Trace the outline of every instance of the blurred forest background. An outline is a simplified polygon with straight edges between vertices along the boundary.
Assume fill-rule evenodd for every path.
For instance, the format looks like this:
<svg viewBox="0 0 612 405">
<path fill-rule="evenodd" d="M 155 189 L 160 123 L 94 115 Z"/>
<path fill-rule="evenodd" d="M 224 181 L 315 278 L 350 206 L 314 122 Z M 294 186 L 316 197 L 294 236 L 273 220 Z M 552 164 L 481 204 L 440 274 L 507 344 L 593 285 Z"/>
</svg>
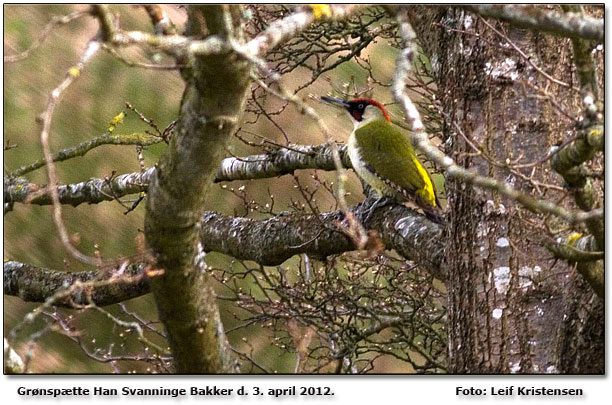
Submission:
<svg viewBox="0 0 612 405">
<path fill-rule="evenodd" d="M 128 102 L 163 128 L 176 118 L 184 86 L 178 72 L 130 67 L 106 53 L 94 60 L 75 84 L 64 94 L 55 114 L 52 130 L 51 144 L 54 151 L 70 147 L 104 133 L 112 118 L 122 111 L 126 112 L 124 123 L 116 130 L 121 133 L 148 130 L 148 126 L 123 105 Z M 98 25 L 94 19 L 84 17 L 52 30 L 47 40 L 24 60 L 4 64 L 4 142 L 17 147 L 4 152 L 5 173 L 42 158 L 39 126 L 35 118 L 44 110 L 49 94 L 79 57 L 87 42 L 96 32 Z M 229 215 L 246 215 L 243 196 L 265 209 L 266 204 L 274 204 L 274 212 L 287 210 L 295 204 L 304 208 L 305 199 L 296 186 L 297 182 L 310 190 L 318 189 L 315 199 L 321 212 L 337 208 L 333 194 L 317 184 L 335 182 L 336 172 L 317 171 L 318 180 L 313 180 L 311 171 L 297 171 L 294 176 L 213 185 L 206 209 Z M 137 238 L 144 219 L 144 203 L 125 216 L 125 208 L 115 202 L 64 207 L 64 219 L 68 230 L 84 253 L 93 255 L 96 250 L 104 258 L 128 257 L 138 250 Z M 4 258 L 49 268 L 80 271 L 87 268 L 66 255 L 53 223 L 50 206 L 18 205 L 4 219 Z M 369 72 L 352 59 L 325 73 L 296 94 L 319 112 L 337 142 L 345 142 L 353 127 L 347 115 L 313 99 L 342 90 L 349 92 L 364 92 L 386 104 L 391 116 L 399 120 L 402 112 L 393 104 L 390 89 L 368 80 Z M 134 147 L 107 145 L 93 149 L 84 156 L 56 164 L 61 183 L 75 183 L 91 178 L 139 171 L 139 165 Z M 53 15 L 65 15 L 89 7 L 77 5 L 5 5 L 4 54 L 14 54 L 30 47 Z M 70 344 L 62 334 L 47 333 L 38 340 L 33 350 L 32 372 L 113 372 L 110 365 L 91 361 L 77 344 Z M 264 367 L 277 372 L 295 372 L 296 353 L 286 351 L 283 342 L 276 342 L 259 326 L 250 326 L 228 334 L 231 344 L 254 353 Z M 267 97 L 265 109 L 281 112 L 273 118 L 287 133 L 293 144 L 318 144 L 326 142 L 316 124 L 279 100 Z M 93 349 L 127 344 L 126 353 L 134 349 L 135 342 L 121 341 L 121 331 L 102 314 L 87 310 L 74 325 L 88 336 L 84 341 Z M 383 39 L 376 39 L 359 55 L 370 62 L 376 79 L 387 86 L 391 81 L 398 49 Z M 256 143 L 259 135 L 284 144 L 284 134 L 266 118 L 246 113 L 240 136 Z M 121 13 L 123 29 L 149 30 L 150 20 L 141 7 L 118 5 L 111 8 Z M 18 324 L 36 305 L 5 295 L 4 331 Z M 156 319 L 156 311 L 152 296 L 148 295 L 125 303 L 127 310 L 135 312 L 144 319 Z M 284 86 L 292 91 L 311 82 L 311 70 L 299 67 L 283 77 Z M 387 357 L 376 362 L 375 372 L 411 372 L 411 366 Z M 240 325 L 236 308 L 220 299 L 222 319 L 228 331 Z M 363 199 L 361 184 L 352 171 L 347 184 L 347 204 L 352 205 Z M 231 143 L 226 156 L 245 156 L 262 152 L 235 138 Z M 211 267 L 225 268 L 240 267 L 230 257 L 212 252 L 206 258 Z M 166 147 L 164 143 L 147 147 L 144 151 L 146 167 L 152 167 Z M 184 25 L 186 13 L 178 6 L 165 6 L 175 25 Z M 31 183 L 46 184 L 45 168 L 27 174 Z M 20 334 L 20 342 L 26 342 L 42 325 L 36 323 Z M 269 216 L 250 207 L 249 217 L 262 218 Z M 107 309 L 117 315 L 125 312 L 113 305 Z M 285 265 L 288 269 L 300 259 L 294 257 Z M 134 371 L 144 372 L 143 366 L 134 362 Z M 243 287 L 248 291 L 251 281 L 245 279 Z M 153 60 L 163 55 L 143 55 Z M 224 294 L 224 287 L 217 286 L 218 294 Z M 389 21 L 381 20 L 374 27 Z"/>
</svg>

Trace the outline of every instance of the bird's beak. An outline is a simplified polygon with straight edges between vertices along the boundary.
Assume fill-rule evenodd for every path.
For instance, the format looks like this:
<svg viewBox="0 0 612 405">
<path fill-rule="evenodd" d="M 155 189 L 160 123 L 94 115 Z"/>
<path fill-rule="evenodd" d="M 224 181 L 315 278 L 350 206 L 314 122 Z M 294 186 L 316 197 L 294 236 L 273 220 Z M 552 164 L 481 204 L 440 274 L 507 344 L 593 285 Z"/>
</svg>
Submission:
<svg viewBox="0 0 612 405">
<path fill-rule="evenodd" d="M 321 99 L 322 100 L 329 103 L 334 104 L 347 108 L 349 107 L 349 104 L 347 102 L 340 99 L 335 98 L 326 96 L 322 96 Z"/>
</svg>

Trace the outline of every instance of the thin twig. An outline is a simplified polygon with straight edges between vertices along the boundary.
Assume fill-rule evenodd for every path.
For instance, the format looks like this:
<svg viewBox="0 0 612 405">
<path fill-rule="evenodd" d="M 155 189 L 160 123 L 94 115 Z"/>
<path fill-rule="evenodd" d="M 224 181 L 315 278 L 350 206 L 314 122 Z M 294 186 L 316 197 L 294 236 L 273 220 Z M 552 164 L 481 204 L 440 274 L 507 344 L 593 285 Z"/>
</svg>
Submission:
<svg viewBox="0 0 612 405">
<path fill-rule="evenodd" d="M 95 38 L 88 42 L 87 46 L 79 61 L 75 67 L 70 68 L 65 78 L 60 85 L 53 90 L 48 100 L 46 108 L 42 116 L 43 126 L 40 137 L 47 169 L 47 175 L 49 183 L 48 189 L 53 203 L 53 220 L 60 236 L 63 245 L 68 252 L 78 260 L 84 263 L 92 265 L 96 265 L 98 260 L 82 253 L 72 245 L 62 219 L 62 210 L 57 189 L 58 180 L 52 154 L 49 143 L 49 139 L 53 114 L 56 106 L 62 94 L 80 75 L 85 66 L 89 63 L 98 52 L 100 48 L 100 42 Z"/>
<path fill-rule="evenodd" d="M 398 16 L 400 33 L 402 37 L 404 49 L 400 52 L 397 61 L 393 85 L 393 96 L 401 105 L 412 130 L 411 138 L 414 146 L 447 172 L 449 176 L 470 184 L 495 191 L 517 202 L 534 213 L 551 213 L 571 223 L 583 222 L 593 218 L 603 218 L 603 209 L 599 208 L 587 212 L 583 211 L 569 211 L 548 201 L 536 199 L 530 195 L 522 193 L 507 183 L 498 181 L 492 178 L 481 176 L 456 164 L 452 158 L 439 151 L 437 147 L 431 144 L 417 109 L 404 90 L 406 81 L 409 73 L 412 69 L 412 63 L 417 52 L 416 35 L 405 14 L 401 12 Z"/>
<path fill-rule="evenodd" d="M 579 89 L 573 87 L 569 84 L 555 78 L 551 76 L 536 65 L 532 60 L 532 58 L 527 55 L 517 46 L 508 38 L 508 36 L 496 29 L 490 24 L 486 20 L 486 19 L 481 17 L 480 20 L 495 33 L 502 38 L 531 66 L 538 72 L 549 80 L 561 86 L 569 88 L 579 92 Z"/>
<path fill-rule="evenodd" d="M 259 79 L 256 79 L 261 86 L 275 96 L 292 103 L 298 108 L 298 111 L 312 119 L 316 123 L 324 137 L 332 152 L 333 161 L 338 174 L 337 189 L 336 196 L 340 208 L 346 215 L 348 222 L 347 232 L 357 247 L 361 250 L 366 245 L 369 239 L 367 232 L 362 225 L 351 213 L 346 202 L 345 184 L 349 180 L 336 142 L 332 137 L 326 125 L 313 108 L 305 104 L 295 95 L 289 92 L 277 80 L 276 83 L 279 88 L 280 92 L 273 90 Z"/>
<path fill-rule="evenodd" d="M 162 142 L 162 138 L 150 135 L 145 133 L 119 134 L 106 133 L 102 135 L 81 143 L 72 147 L 61 150 L 52 154 L 51 158 L 53 162 L 58 162 L 67 160 L 79 156 L 83 156 L 92 149 L 102 145 L 134 145 L 147 146 L 156 144 Z M 30 164 L 22 166 L 8 174 L 7 177 L 18 177 L 45 166 L 46 160 L 42 158 Z"/>
<path fill-rule="evenodd" d="M 87 11 L 77 11 L 64 16 L 54 16 L 48 24 L 43 29 L 39 36 L 29 48 L 17 54 L 4 56 L 4 63 L 13 63 L 25 59 L 46 40 L 54 28 L 61 25 L 64 25 L 72 21 L 89 14 Z"/>
</svg>

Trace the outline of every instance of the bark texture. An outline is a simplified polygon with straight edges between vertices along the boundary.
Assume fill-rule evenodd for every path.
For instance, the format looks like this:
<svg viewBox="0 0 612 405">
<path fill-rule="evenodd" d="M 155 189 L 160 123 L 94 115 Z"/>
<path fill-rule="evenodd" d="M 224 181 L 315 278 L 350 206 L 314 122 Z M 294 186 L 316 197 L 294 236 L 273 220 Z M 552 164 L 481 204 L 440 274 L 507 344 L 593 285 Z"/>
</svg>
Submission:
<svg viewBox="0 0 612 405">
<path fill-rule="evenodd" d="M 170 345 L 178 373 L 224 373 L 236 371 L 236 363 L 231 356 L 212 289 L 205 271 L 203 250 L 199 240 L 199 219 L 208 195 L 207 189 L 212 182 L 226 145 L 241 118 L 247 89 L 250 82 L 247 62 L 236 53 L 227 53 L 196 57 L 193 66 L 182 71 L 186 84 L 176 130 L 168 149 L 158 165 L 149 187 L 145 228 L 147 243 L 155 255 L 156 265 L 164 270 L 164 275 L 153 279 L 152 286 L 160 317 L 168 332 Z M 208 34 L 227 38 L 241 33 L 240 5 L 226 6 L 193 6 L 189 8 L 187 36 L 198 37 Z M 242 41 L 239 36 L 233 40 Z"/>
<path fill-rule="evenodd" d="M 57 186 L 59 203 L 74 205 L 113 200 L 128 194 L 147 192 L 145 234 L 152 259 L 142 263 L 101 266 L 90 272 L 66 273 L 11 261 L 4 262 L 4 293 L 24 300 L 62 306 L 108 305 L 153 292 L 161 321 L 165 326 L 176 370 L 180 373 L 230 373 L 238 371 L 224 329 L 204 258 L 209 251 L 219 252 L 263 266 L 277 266 L 298 254 L 321 260 L 356 248 L 346 230 L 347 210 L 362 222 L 370 237 L 361 254 L 372 258 L 383 249 L 393 249 L 444 282 L 448 295 L 448 311 L 435 316 L 434 325 L 444 321 L 447 335 L 435 329 L 436 358 L 448 337 L 448 368 L 436 363 L 436 369 L 457 373 L 539 373 L 604 374 L 604 271 L 603 267 L 604 229 L 601 192 L 603 137 L 602 69 L 594 64 L 593 44 L 603 41 L 603 20 L 584 15 L 582 6 L 565 6 L 565 15 L 555 6 L 476 5 L 452 7 L 386 6 L 390 15 L 402 10 L 398 33 L 410 26 L 410 47 L 400 52 L 397 66 L 417 64 L 413 27 L 422 50 L 428 57 L 436 93 L 427 111 L 442 127 L 432 127 L 431 134 L 439 136 L 452 169 L 432 158 L 434 165 L 447 168 L 448 213 L 445 225 L 437 225 L 410 208 L 395 203 L 373 209 L 372 197 L 349 209 L 313 215 L 286 211 L 261 221 L 205 211 L 211 182 L 270 178 L 303 169 L 337 170 L 330 145 L 290 145 L 256 155 L 222 159 L 227 143 L 240 124 L 251 84 L 252 68 L 268 72 L 266 52 L 310 27 L 313 22 L 344 19 L 361 6 L 313 5 L 297 8 L 288 15 L 265 25 L 250 43 L 244 40 L 243 11 L 240 5 L 190 5 L 185 36 L 179 35 L 155 6 L 146 6 L 156 28 L 156 35 L 119 30 L 108 7 L 96 4 L 93 9 L 103 26 L 99 39 L 118 47 L 140 44 L 175 57 L 186 85 L 170 146 L 155 167 L 135 173 Z M 47 164 L 81 156 L 97 146 L 109 144 L 149 145 L 160 141 L 143 133 L 121 138 L 109 133 L 12 171 L 4 180 L 5 215 L 16 202 L 46 205 L 53 203 L 46 186 L 30 183 L 22 176 Z M 402 323 L 406 314 L 401 297 L 401 317 L 381 318 L 362 331 L 342 329 L 353 336 L 343 343 L 348 353 L 371 334 Z M 280 320 L 277 304 L 287 305 L 289 318 L 299 319 L 292 307 L 318 285 L 303 282 L 303 291 L 279 281 L 280 301 L 269 303 Z M 313 294 L 312 302 L 334 312 L 342 306 L 331 283 L 329 299 Z M 340 371 L 350 359 L 332 335 L 330 349 Z M 470 174 L 514 189 L 523 199 L 470 178 Z M 563 216 L 551 209 L 529 208 L 527 198 L 563 210 Z M 378 317 L 366 304 L 353 314 Z M 378 293 L 372 293 L 372 308 L 387 303 Z M 351 166 L 343 147 L 338 148 L 345 168 Z M 419 112 L 414 107 L 407 121 L 420 122 Z M 552 242 L 550 235 L 564 235 L 565 230 L 579 231 Z M 405 92 L 404 80 L 394 80 L 394 87 Z M 402 288 L 413 282 L 391 277 Z M 321 317 L 320 330 L 326 330 L 328 318 Z M 451 172 L 466 169 L 463 179 Z M 340 310 L 338 319 L 353 318 Z M 536 162 L 521 166 L 511 162 Z M 550 231 L 559 222 L 561 231 Z"/>
<path fill-rule="evenodd" d="M 61 305 L 71 307 L 93 303 L 99 306 L 114 304 L 146 294 L 150 291 L 148 280 L 143 274 L 145 265 L 142 263 L 130 265 L 123 269 L 122 274 L 118 275 L 119 266 L 111 271 L 100 270 L 77 272 L 66 272 L 43 268 L 13 261 L 6 261 L 3 266 L 3 286 L 5 295 L 16 296 L 28 302 L 43 302 L 54 298 L 53 305 Z M 78 281 L 82 283 L 82 288 L 71 288 Z M 117 277 L 113 282 L 112 277 Z"/>
<path fill-rule="evenodd" d="M 603 314 L 601 301 L 567 262 L 553 260 L 534 234 L 520 207 L 508 199 L 457 181 L 447 180 L 450 212 L 447 231 L 449 243 L 445 252 L 449 309 L 448 328 L 449 371 L 453 373 L 603 373 Z M 508 182 L 528 193 L 534 189 L 504 168 L 474 156 L 474 151 L 456 129 L 458 123 L 472 143 L 479 145 L 494 159 L 502 162 L 508 157 L 524 156 L 527 161 L 537 161 L 557 140 L 554 134 L 562 128 L 548 103 L 524 96 L 524 82 L 532 82 L 544 87 L 546 80 L 515 54 L 491 46 L 499 42 L 476 16 L 458 9 L 433 10 L 421 9 L 411 14 L 424 51 L 431 59 L 444 113 L 444 143 L 447 155 L 456 156 L 458 164 L 484 175 Z M 503 29 L 514 43 L 552 75 L 571 83 L 571 43 L 566 39 L 542 36 L 536 32 L 504 25 Z M 550 180 L 554 174 L 544 170 L 540 180 Z M 467 29 L 478 32 L 481 36 L 465 35 Z M 574 357 L 579 349 L 587 359 Z M 549 71 L 552 66 L 561 66 L 557 71 Z M 431 29 L 432 25 L 451 29 Z"/>
<path fill-rule="evenodd" d="M 324 260 L 329 256 L 355 250 L 354 242 L 342 231 L 345 214 L 340 211 L 319 214 L 318 216 L 287 212 L 265 220 L 226 216 L 215 212 L 207 212 L 202 215 L 199 237 L 204 252 L 217 252 L 233 256 L 238 259 L 250 260 L 266 266 L 278 265 L 295 255 L 306 254 L 313 258 Z M 124 266 L 120 264 L 105 269 L 73 273 L 43 268 L 13 261 L 4 262 L 4 294 L 19 297 L 28 302 L 43 302 L 54 298 L 53 304 L 70 307 L 92 303 L 101 306 L 114 304 L 149 293 L 151 289 L 150 279 L 145 272 L 145 263 L 137 263 Z M 421 214 L 402 205 L 375 208 L 365 225 L 370 229 L 376 231 L 385 248 L 394 249 L 403 256 L 418 263 L 439 279 L 445 280 L 446 276 L 441 265 L 444 249 L 442 230 L 439 225 L 428 220 Z M 360 218 L 366 216 L 376 199 L 370 198 L 352 208 L 351 212 Z M 83 283 L 81 287 L 67 291 L 77 280 Z"/>
</svg>

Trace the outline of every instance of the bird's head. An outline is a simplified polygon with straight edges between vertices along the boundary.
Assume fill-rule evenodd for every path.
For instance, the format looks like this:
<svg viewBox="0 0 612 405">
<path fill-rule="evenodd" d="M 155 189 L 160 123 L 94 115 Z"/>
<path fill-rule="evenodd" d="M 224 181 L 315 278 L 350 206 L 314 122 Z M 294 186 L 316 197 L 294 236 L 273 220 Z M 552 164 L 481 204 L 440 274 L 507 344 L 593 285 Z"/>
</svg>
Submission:
<svg viewBox="0 0 612 405">
<path fill-rule="evenodd" d="M 322 95 L 321 100 L 333 104 L 342 106 L 343 108 L 347 110 L 356 128 L 360 127 L 371 120 L 378 119 L 385 119 L 389 122 L 391 122 L 389 116 L 381 103 L 369 98 L 359 98 L 347 101 Z"/>
</svg>

